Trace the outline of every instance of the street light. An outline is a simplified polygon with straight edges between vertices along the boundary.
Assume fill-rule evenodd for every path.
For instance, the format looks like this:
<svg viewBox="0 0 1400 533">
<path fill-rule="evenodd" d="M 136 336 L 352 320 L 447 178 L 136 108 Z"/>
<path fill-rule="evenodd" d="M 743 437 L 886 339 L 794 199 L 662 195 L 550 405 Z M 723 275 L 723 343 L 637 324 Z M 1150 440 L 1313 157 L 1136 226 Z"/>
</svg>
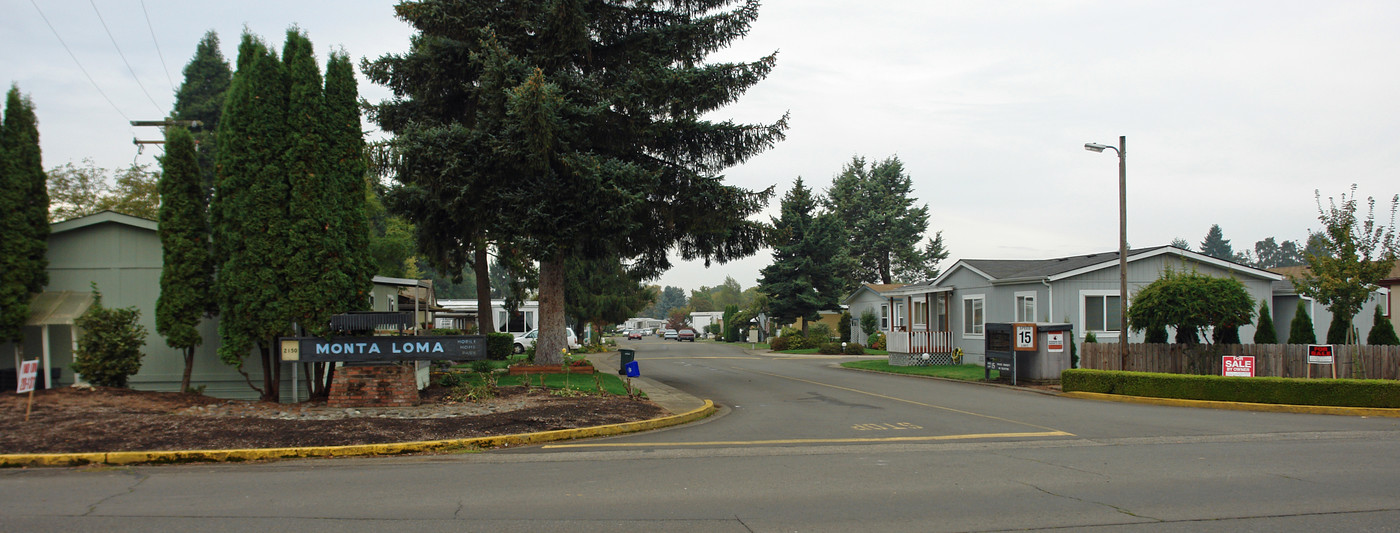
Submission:
<svg viewBox="0 0 1400 533">
<path fill-rule="evenodd" d="M 1120 324 L 1119 347 L 1121 363 L 1120 370 L 1126 370 L 1128 355 L 1127 334 L 1127 297 L 1126 264 L 1127 243 L 1126 234 L 1126 136 L 1120 136 L 1120 143 L 1118 147 L 1094 143 L 1086 143 L 1084 146 L 1086 150 L 1100 153 L 1107 149 L 1115 150 L 1119 159 L 1119 208 L 1120 228 L 1119 251 L 1120 285 Z"/>
</svg>

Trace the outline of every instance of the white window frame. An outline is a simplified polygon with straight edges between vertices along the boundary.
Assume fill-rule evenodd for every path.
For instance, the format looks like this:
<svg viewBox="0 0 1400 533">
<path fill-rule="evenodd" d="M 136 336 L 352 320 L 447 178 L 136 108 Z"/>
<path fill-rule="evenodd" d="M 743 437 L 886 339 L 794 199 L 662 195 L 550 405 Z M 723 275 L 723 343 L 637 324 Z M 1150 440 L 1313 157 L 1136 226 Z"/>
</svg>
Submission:
<svg viewBox="0 0 1400 533">
<path fill-rule="evenodd" d="M 896 326 L 901 328 L 906 326 L 907 317 L 905 312 L 906 308 L 904 300 L 898 300 L 895 305 L 895 309 L 894 322 Z"/>
<path fill-rule="evenodd" d="M 913 313 L 913 326 L 917 328 L 919 327 L 928 328 L 931 304 L 927 301 L 921 301 L 916 298 L 911 303 Z"/>
<path fill-rule="evenodd" d="M 890 331 L 890 307 L 888 303 L 882 303 L 880 306 L 880 331 Z"/>
<path fill-rule="evenodd" d="M 1079 290 L 1079 320 L 1080 330 L 1078 335 L 1081 339 L 1085 337 L 1090 330 L 1087 323 L 1087 307 L 1086 302 L 1088 297 L 1105 297 L 1104 301 L 1106 306 L 1106 297 L 1113 296 L 1120 296 L 1120 292 L 1115 289 L 1111 290 Z M 1093 330 L 1096 337 L 1103 337 L 1117 339 L 1122 331 L 1110 330 Z M 1124 316 L 1120 318 L 1120 329 L 1128 318 Z M 1105 323 L 1107 315 L 1107 307 L 1105 307 Z"/>
<path fill-rule="evenodd" d="M 961 326 L 962 338 L 971 339 L 981 339 L 985 337 L 985 329 L 987 313 L 985 294 L 969 294 L 962 296 L 961 301 L 960 309 L 962 317 L 961 322 Z M 977 301 L 981 308 L 982 312 L 982 320 L 980 324 L 972 322 L 973 317 L 969 315 L 967 307 L 969 301 Z M 973 329 L 969 333 L 969 327 Z"/>
<path fill-rule="evenodd" d="M 1016 318 L 1015 322 L 1035 322 L 1038 315 L 1038 295 L 1036 291 L 1019 291 L 1014 293 L 1014 313 Z M 1029 299 L 1030 307 L 1030 316 L 1026 317 L 1022 314 L 1023 308 L 1023 301 Z"/>
</svg>

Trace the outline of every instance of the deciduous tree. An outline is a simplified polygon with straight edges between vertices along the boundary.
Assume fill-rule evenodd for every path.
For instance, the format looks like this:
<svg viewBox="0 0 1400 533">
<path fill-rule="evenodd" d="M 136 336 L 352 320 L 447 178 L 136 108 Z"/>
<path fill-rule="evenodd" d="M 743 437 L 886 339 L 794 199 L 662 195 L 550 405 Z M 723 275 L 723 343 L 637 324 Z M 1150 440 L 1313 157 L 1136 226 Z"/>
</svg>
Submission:
<svg viewBox="0 0 1400 533">
<path fill-rule="evenodd" d="M 1177 272 L 1168 268 L 1159 279 L 1137 291 L 1129 308 L 1129 326 L 1132 331 L 1142 331 L 1149 328 L 1170 327 L 1176 330 L 1179 343 L 1184 338 L 1191 338 L 1198 334 L 1204 336 L 1207 327 L 1234 328 L 1249 323 L 1254 311 L 1251 298 L 1242 283 L 1232 278 L 1218 278 L 1194 272 Z M 1233 338 L 1238 342 L 1238 334 Z"/>
<path fill-rule="evenodd" d="M 1392 197 L 1389 223 L 1378 223 L 1375 219 L 1375 198 L 1368 198 L 1368 211 L 1364 219 L 1358 219 L 1357 212 L 1359 205 L 1355 184 L 1348 194 L 1342 194 L 1339 200 L 1329 197 L 1329 204 L 1325 207 L 1321 202 L 1320 190 L 1316 193 L 1323 244 L 1330 254 L 1307 254 L 1306 259 L 1309 268 L 1298 276 L 1290 278 L 1300 294 L 1306 295 L 1327 306 L 1330 312 L 1348 325 L 1377 288 L 1377 282 L 1390 272 L 1396 259 L 1395 215 L 1400 195 Z M 1354 343 L 1357 339 L 1351 338 L 1346 343 Z"/>
</svg>

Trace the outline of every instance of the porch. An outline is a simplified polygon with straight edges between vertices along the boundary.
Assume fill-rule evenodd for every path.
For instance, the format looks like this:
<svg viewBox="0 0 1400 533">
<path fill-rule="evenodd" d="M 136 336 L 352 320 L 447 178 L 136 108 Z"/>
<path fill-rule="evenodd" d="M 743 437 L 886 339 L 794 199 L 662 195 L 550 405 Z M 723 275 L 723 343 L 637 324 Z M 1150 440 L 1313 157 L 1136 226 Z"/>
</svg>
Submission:
<svg viewBox="0 0 1400 533">
<path fill-rule="evenodd" d="M 892 353 L 915 354 L 950 354 L 954 351 L 953 337 L 949 327 L 951 288 L 943 288 L 915 285 L 880 293 L 889 300 L 889 308 L 895 312 L 896 317 L 887 334 L 887 351 Z"/>
</svg>

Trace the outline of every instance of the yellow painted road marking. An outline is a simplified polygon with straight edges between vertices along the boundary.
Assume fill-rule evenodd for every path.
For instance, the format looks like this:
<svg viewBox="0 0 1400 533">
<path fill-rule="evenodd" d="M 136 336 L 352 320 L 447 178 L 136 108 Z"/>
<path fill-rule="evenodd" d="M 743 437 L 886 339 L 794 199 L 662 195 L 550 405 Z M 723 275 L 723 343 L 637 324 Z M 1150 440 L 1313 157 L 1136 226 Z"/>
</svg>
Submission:
<svg viewBox="0 0 1400 533">
<path fill-rule="evenodd" d="M 1037 428 L 1052 432 L 1060 432 L 1060 430 L 1034 424 L 987 415 L 941 406 L 869 392 L 851 388 L 814 381 L 754 370 L 746 370 L 751 372 L 784 379 L 812 384 L 881 398 L 896 401 L 973 416 Z"/>
<path fill-rule="evenodd" d="M 919 436 L 872 438 L 786 439 L 742 441 L 661 442 L 657 443 L 590 443 L 547 445 L 541 446 L 548 449 L 597 447 L 620 448 L 655 447 L 736 446 L 796 444 L 833 444 L 922 442 L 1003 438 L 1029 438 L 1075 436 L 1063 431 L 1042 432 L 965 434 L 959 435 Z"/>
</svg>

